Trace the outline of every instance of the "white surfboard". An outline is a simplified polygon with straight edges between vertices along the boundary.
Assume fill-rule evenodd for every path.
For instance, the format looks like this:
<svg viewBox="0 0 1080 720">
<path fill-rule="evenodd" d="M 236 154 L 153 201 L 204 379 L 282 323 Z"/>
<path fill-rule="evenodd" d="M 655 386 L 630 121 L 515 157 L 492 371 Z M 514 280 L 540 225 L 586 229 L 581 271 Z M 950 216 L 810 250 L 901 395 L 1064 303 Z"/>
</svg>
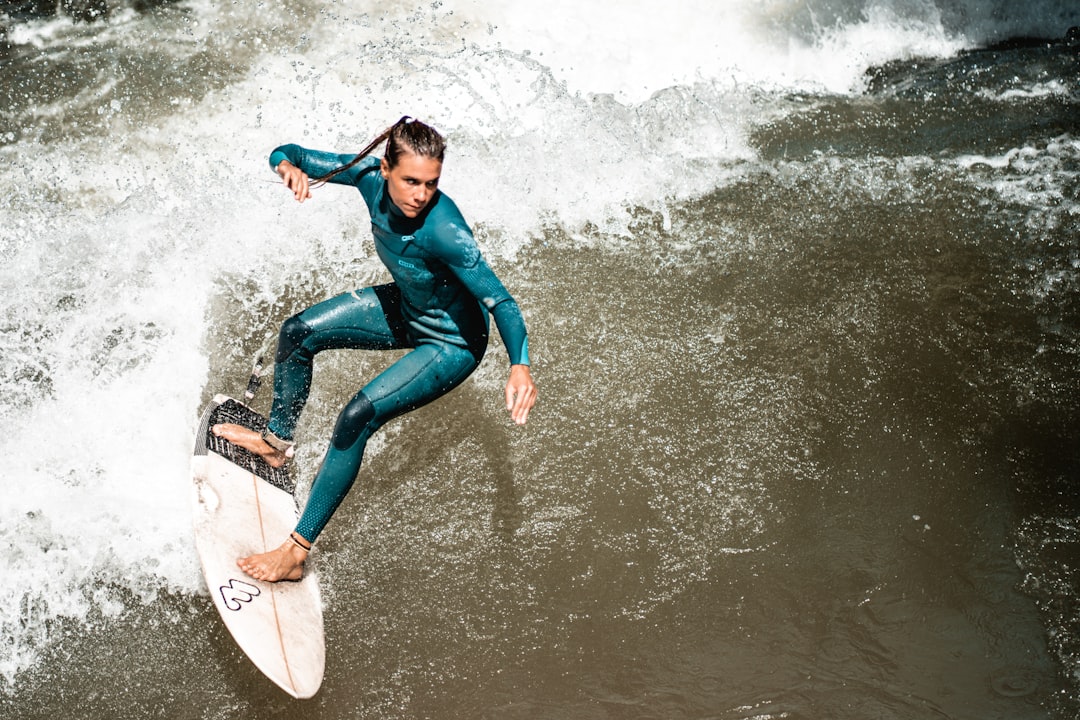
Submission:
<svg viewBox="0 0 1080 720">
<path fill-rule="evenodd" d="M 260 671 L 294 698 L 310 698 L 318 691 L 324 674 L 325 654 L 321 600 L 317 579 L 309 566 L 299 582 L 266 583 L 250 578 L 236 567 L 237 558 L 277 548 L 294 528 L 298 513 L 289 472 L 271 468 L 260 458 L 213 435 L 209 429 L 217 423 L 237 423 L 260 430 L 265 426 L 265 419 L 240 402 L 220 394 L 207 407 L 200 422 L 192 464 L 194 491 L 194 525 L 196 545 L 212 599 L 232 637 Z"/>
</svg>

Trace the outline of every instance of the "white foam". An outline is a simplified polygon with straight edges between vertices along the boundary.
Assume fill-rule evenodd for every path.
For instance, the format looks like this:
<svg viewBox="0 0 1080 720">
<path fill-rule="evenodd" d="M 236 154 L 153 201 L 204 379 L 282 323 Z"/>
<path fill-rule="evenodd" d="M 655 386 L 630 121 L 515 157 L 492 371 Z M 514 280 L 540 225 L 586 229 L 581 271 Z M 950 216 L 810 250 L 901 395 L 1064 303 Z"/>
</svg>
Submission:
<svg viewBox="0 0 1080 720">
<path fill-rule="evenodd" d="M 857 22 L 822 28 L 809 37 L 783 31 L 804 18 L 808 4 L 794 0 L 719 0 L 709 3 L 672 3 L 659 10 L 654 2 L 631 0 L 614 5 L 590 4 L 561 0 L 539 4 L 491 3 L 486 0 L 455 0 L 447 5 L 491 28 L 489 41 L 529 55 L 549 67 L 556 78 L 567 83 L 569 90 L 586 93 L 611 93 L 624 102 L 641 102 L 660 89 L 702 82 L 847 92 L 861 89 L 864 70 L 881 62 L 902 57 L 951 55 L 965 43 L 946 34 L 937 11 L 920 3 L 905 3 L 901 10 L 888 3 L 869 3 Z"/>
<path fill-rule="evenodd" d="M 998 171 L 980 180 L 980 184 L 992 188 L 1005 200 L 1031 208 L 1033 212 L 1046 212 L 1049 207 L 1055 215 L 1066 217 L 1080 214 L 1080 203 L 1071 197 L 1068 189 L 1074 186 L 1079 173 L 1075 170 L 1080 154 L 1080 138 L 1064 134 L 1043 146 L 1027 145 L 1015 148 L 996 156 L 963 156 L 956 159 L 957 164 L 968 169 L 981 165 Z"/>
<path fill-rule="evenodd" d="M 994 92 L 987 89 L 982 89 L 976 93 L 977 96 L 994 101 L 1005 102 L 1034 99 L 1049 97 L 1071 97 L 1077 94 L 1078 90 L 1059 80 L 1055 79 L 1042 82 L 1035 82 Z"/>
</svg>

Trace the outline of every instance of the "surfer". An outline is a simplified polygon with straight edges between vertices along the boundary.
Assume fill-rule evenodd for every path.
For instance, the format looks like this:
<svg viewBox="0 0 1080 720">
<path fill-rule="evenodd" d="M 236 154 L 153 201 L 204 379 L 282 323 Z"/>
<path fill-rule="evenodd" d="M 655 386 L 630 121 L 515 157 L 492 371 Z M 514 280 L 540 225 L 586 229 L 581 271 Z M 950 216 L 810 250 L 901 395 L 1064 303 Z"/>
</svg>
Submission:
<svg viewBox="0 0 1080 720">
<path fill-rule="evenodd" d="M 264 458 L 271 466 L 280 467 L 292 456 L 294 431 L 310 389 L 314 355 L 329 349 L 411 349 L 408 353 L 363 387 L 340 412 L 325 456 L 294 532 L 275 550 L 238 559 L 238 566 L 250 576 L 263 581 L 298 580 L 312 545 L 356 480 L 368 438 L 388 420 L 436 400 L 461 383 L 478 367 L 487 347 L 490 315 L 494 319 L 509 356 L 510 371 L 505 390 L 506 407 L 514 423 L 524 424 L 538 396 L 530 371 L 526 327 L 518 306 L 483 258 L 469 228 L 454 202 L 438 189 L 446 142 L 434 128 L 405 116 L 356 155 L 309 150 L 296 145 L 284 145 L 271 152 L 270 163 L 299 203 L 311 198 L 311 188 L 329 183 L 356 186 L 369 208 L 376 250 L 394 282 L 345 293 L 308 308 L 284 321 L 280 329 L 275 360 L 273 403 L 266 431 L 260 433 L 236 424 L 215 425 L 212 432 Z M 385 141 L 383 158 L 370 154 Z"/>
</svg>

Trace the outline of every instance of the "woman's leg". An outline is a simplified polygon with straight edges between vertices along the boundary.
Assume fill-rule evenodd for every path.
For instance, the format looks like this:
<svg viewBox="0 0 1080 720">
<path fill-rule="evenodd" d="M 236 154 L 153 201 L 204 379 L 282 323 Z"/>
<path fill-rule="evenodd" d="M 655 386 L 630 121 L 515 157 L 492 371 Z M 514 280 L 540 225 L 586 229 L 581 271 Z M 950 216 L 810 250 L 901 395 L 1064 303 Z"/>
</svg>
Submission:
<svg viewBox="0 0 1080 720">
<path fill-rule="evenodd" d="M 281 327 L 275 360 L 274 397 L 268 425 L 271 432 L 283 440 L 290 441 L 310 391 L 314 356 L 320 352 L 332 349 L 390 349 L 411 347 L 401 315 L 399 289 L 391 284 L 343 294 L 317 304 L 286 320 Z"/>
<path fill-rule="evenodd" d="M 311 543 L 315 540 L 350 489 L 359 471 L 367 441 L 376 430 L 393 418 L 429 403 L 447 393 L 462 382 L 474 371 L 483 355 L 483 347 L 470 349 L 444 343 L 422 343 L 372 381 L 348 403 L 339 416 L 327 454 L 313 483 L 310 496 L 295 530 Z"/>
<path fill-rule="evenodd" d="M 264 458 L 271 466 L 280 467 L 286 463 L 297 423 L 310 391 L 314 357 L 323 350 L 347 348 L 360 349 L 388 349 L 412 347 L 400 309 L 400 294 L 396 285 L 389 284 L 340 295 L 312 306 L 285 321 L 280 329 L 275 364 L 273 402 L 267 429 L 270 434 L 264 435 L 239 425 L 217 425 L 213 430 L 217 435 Z"/>
<path fill-rule="evenodd" d="M 390 419 L 435 400 L 463 382 L 479 365 L 487 345 L 487 336 L 485 332 L 471 340 L 469 347 L 435 342 L 422 343 L 373 380 L 349 402 L 339 415 L 327 454 L 313 483 L 309 498 L 295 532 L 309 545 L 315 540 L 349 491 L 359 471 L 367 441 L 375 431 Z M 340 317 L 336 323 L 317 322 L 316 318 L 335 316 L 342 308 L 330 301 L 324 312 L 298 316 L 311 330 L 301 328 L 284 352 L 278 351 L 286 367 L 280 392 L 275 376 L 275 407 L 281 415 L 298 414 L 303 405 L 310 382 L 310 355 L 331 347 L 390 348 L 408 346 L 403 327 L 387 320 L 388 334 L 371 333 L 370 323 L 364 327 Z M 243 571 L 259 580 L 272 581 L 301 578 L 307 550 L 289 538 L 274 551 L 239 559 L 238 564 Z M 379 306 L 388 308 L 395 294 L 375 288 L 374 295 L 384 294 Z"/>
<path fill-rule="evenodd" d="M 238 566 L 251 577 L 269 582 L 300 579 L 310 547 L 349 491 L 358 473 L 367 441 L 374 432 L 389 419 L 434 400 L 462 382 L 476 368 L 483 353 L 441 343 L 421 345 L 391 366 L 353 398 L 340 414 L 326 455 L 313 483 L 306 506 L 293 534 L 305 542 L 306 547 L 290 538 L 275 550 L 239 559 Z"/>
</svg>

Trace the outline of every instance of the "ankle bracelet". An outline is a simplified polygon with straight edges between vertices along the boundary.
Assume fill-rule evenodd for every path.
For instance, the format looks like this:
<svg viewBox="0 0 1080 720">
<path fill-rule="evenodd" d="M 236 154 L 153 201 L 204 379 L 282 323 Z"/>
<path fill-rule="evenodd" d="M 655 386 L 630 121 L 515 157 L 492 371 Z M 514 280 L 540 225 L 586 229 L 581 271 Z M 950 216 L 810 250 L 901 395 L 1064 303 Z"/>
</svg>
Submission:
<svg viewBox="0 0 1080 720">
<path fill-rule="evenodd" d="M 294 531 L 289 536 L 290 540 L 297 546 L 306 552 L 310 552 L 312 547 L 311 543 L 305 544 L 304 538 Z"/>
<path fill-rule="evenodd" d="M 281 438 L 274 433 L 267 427 L 260 432 L 260 436 L 265 443 L 275 450 L 282 453 L 288 458 L 292 458 L 295 450 L 293 442 Z"/>
</svg>

